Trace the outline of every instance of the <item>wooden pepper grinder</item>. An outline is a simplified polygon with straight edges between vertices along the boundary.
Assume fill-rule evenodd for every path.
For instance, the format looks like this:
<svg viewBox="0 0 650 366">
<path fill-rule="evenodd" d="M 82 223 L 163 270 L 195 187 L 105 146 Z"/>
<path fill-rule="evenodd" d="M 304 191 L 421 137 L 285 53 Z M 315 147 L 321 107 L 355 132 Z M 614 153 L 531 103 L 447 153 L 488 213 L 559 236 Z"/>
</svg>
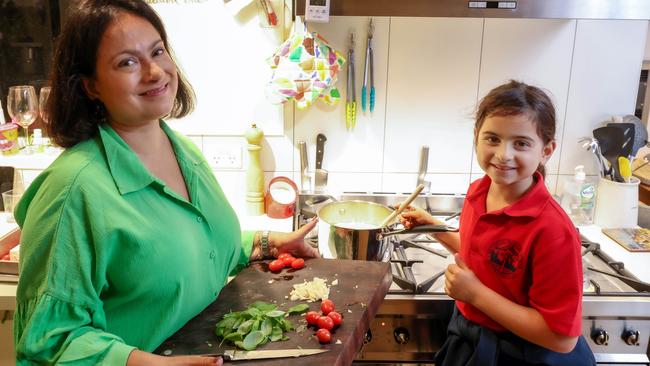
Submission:
<svg viewBox="0 0 650 366">
<path fill-rule="evenodd" d="M 250 128 L 246 130 L 245 137 L 248 142 L 247 148 L 249 152 L 249 165 L 246 174 L 247 191 L 246 194 L 246 212 L 250 215 L 264 215 L 264 174 L 261 167 L 260 152 L 262 148 L 261 143 L 264 136 L 263 131 L 258 128 L 254 123 Z"/>
</svg>

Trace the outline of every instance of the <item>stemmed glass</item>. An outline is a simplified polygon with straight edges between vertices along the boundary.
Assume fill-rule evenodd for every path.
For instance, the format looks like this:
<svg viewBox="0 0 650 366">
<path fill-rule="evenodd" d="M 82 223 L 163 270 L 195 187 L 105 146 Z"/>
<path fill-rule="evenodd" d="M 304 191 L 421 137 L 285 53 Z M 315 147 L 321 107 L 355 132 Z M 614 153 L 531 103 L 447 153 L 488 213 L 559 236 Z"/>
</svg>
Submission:
<svg viewBox="0 0 650 366">
<path fill-rule="evenodd" d="M 45 124 L 49 123 L 49 116 L 47 113 L 46 109 L 47 101 L 49 97 L 51 91 L 51 87 L 47 86 L 46 87 L 42 87 L 40 90 L 39 97 L 39 112 L 42 119 Z"/>
<path fill-rule="evenodd" d="M 30 153 L 28 127 L 35 121 L 38 115 L 38 100 L 36 96 L 35 88 L 32 86 L 20 85 L 22 86 L 11 86 L 9 90 L 7 106 L 8 112 L 13 122 L 24 128 L 25 132 L 25 143 L 26 151 Z"/>
</svg>

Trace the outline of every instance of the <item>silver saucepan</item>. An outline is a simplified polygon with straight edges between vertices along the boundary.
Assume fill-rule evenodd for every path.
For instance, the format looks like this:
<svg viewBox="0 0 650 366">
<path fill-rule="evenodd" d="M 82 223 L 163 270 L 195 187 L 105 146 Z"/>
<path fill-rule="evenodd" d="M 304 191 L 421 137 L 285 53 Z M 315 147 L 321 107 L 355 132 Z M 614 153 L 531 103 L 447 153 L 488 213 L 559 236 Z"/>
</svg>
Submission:
<svg viewBox="0 0 650 366">
<path fill-rule="evenodd" d="M 446 232 L 458 230 L 446 225 L 424 225 L 409 229 L 393 230 L 396 222 L 389 223 L 385 228 L 380 226 L 384 219 L 388 217 L 393 210 L 386 206 L 371 202 L 353 200 L 355 201 L 341 201 L 328 203 L 318 210 L 319 221 L 318 228 L 318 247 L 321 254 L 324 258 L 332 258 L 377 261 L 385 260 L 390 247 L 389 236 L 397 234 Z"/>
</svg>

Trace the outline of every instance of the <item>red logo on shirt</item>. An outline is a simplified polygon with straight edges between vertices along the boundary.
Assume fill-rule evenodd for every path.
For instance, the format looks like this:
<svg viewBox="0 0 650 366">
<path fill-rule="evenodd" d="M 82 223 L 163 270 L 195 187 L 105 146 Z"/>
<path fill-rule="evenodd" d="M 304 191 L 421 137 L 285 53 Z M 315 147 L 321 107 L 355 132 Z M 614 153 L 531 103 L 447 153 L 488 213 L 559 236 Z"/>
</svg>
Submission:
<svg viewBox="0 0 650 366">
<path fill-rule="evenodd" d="M 520 246 L 518 242 L 508 239 L 501 239 L 491 245 L 488 250 L 488 255 L 490 263 L 495 272 L 499 273 L 500 275 L 507 276 L 514 274 L 519 268 L 520 264 Z"/>
</svg>

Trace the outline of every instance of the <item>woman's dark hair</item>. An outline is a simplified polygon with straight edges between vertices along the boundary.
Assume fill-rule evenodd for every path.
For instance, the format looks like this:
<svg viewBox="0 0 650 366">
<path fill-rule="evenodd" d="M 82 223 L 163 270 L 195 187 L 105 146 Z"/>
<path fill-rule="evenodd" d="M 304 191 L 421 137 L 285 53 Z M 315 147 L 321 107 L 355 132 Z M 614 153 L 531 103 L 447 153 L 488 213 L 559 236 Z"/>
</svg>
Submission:
<svg viewBox="0 0 650 366">
<path fill-rule="evenodd" d="M 179 118 L 187 115 L 194 109 L 195 99 L 193 89 L 178 67 L 171 51 L 164 25 L 155 11 L 142 0 L 82 0 L 71 3 L 68 18 L 57 40 L 52 64 L 51 79 L 52 90 L 47 107 L 50 117 L 47 127 L 50 138 L 59 146 L 70 147 L 97 134 L 99 124 L 105 122 L 107 112 L 101 102 L 92 100 L 86 95 L 81 78 L 93 78 L 96 72 L 97 53 L 101 39 L 107 28 L 123 13 L 128 13 L 145 19 L 158 31 L 166 49 L 177 68 L 178 78 L 178 88 L 172 109 L 168 117 Z"/>
<path fill-rule="evenodd" d="M 538 135 L 545 145 L 555 139 L 556 121 L 555 108 L 550 98 L 542 89 L 515 80 L 512 80 L 491 90 L 480 102 L 476 114 L 475 132 L 479 132 L 486 118 L 493 116 L 510 116 L 524 114 L 528 115 L 531 120 L 536 126 Z M 544 166 L 540 165 L 537 170 L 545 177 Z"/>
</svg>

